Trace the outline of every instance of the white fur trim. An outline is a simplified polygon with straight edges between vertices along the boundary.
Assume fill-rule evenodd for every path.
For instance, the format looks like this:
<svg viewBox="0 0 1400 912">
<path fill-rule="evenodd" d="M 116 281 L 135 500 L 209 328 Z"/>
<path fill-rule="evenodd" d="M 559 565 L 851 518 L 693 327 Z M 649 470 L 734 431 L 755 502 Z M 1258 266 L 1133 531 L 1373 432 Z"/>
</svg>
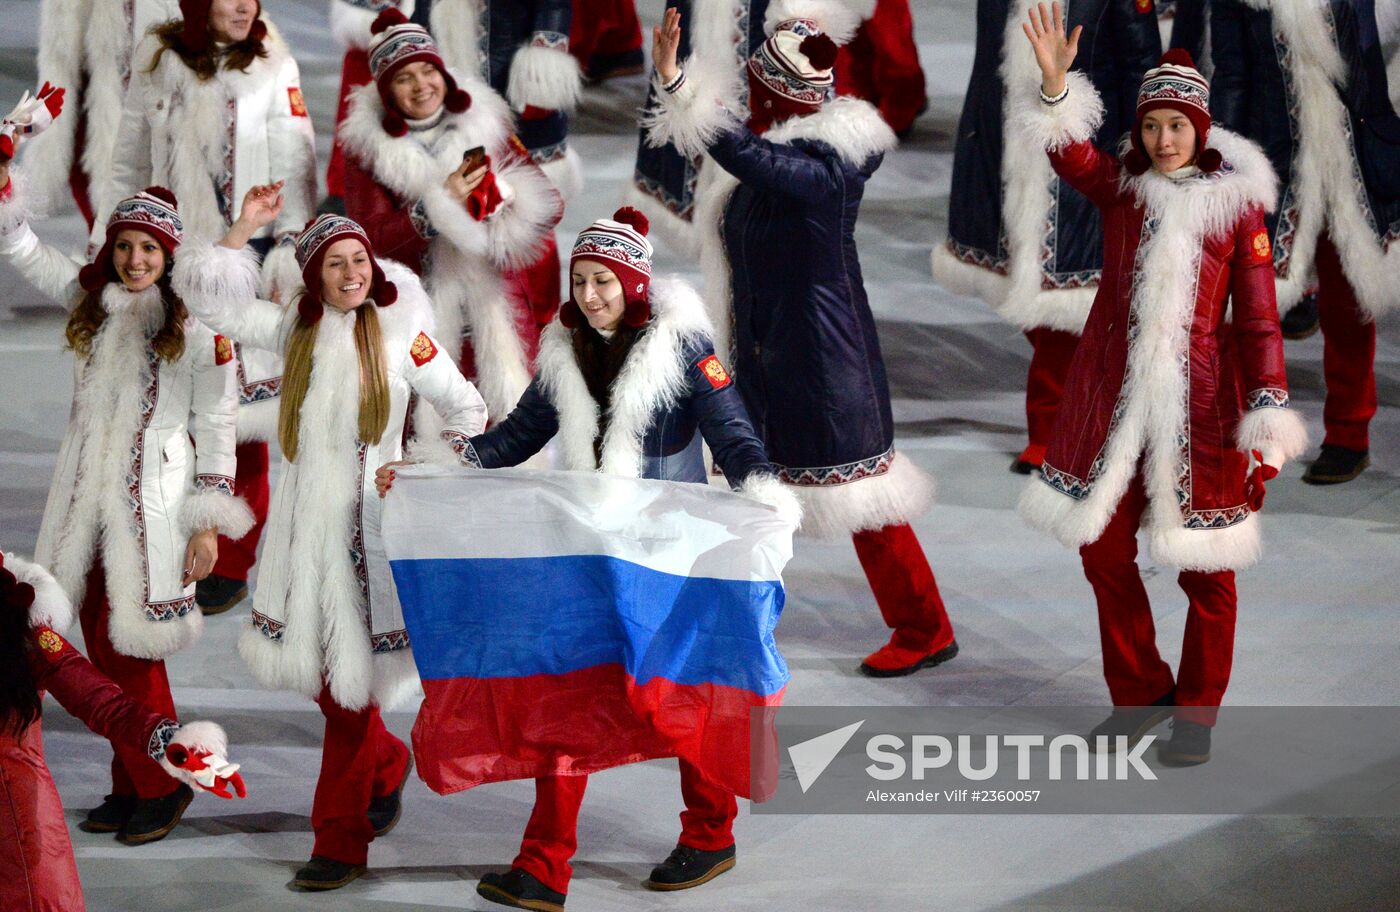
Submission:
<svg viewBox="0 0 1400 912">
<path fill-rule="evenodd" d="M 803 514 L 802 504 L 790 486 L 785 485 L 772 475 L 754 473 L 744 480 L 739 487 L 740 493 L 776 510 L 782 520 L 788 523 L 796 530 L 801 526 Z"/>
<path fill-rule="evenodd" d="M 284 304 L 288 303 L 295 289 L 302 287 L 304 283 L 301 270 L 297 263 L 294 245 L 276 243 L 263 260 L 260 270 L 260 298 Z M 280 293 L 280 297 L 273 296 L 274 289 Z"/>
<path fill-rule="evenodd" d="M 1011 82 L 1011 77 L 1020 75 L 1011 64 L 1018 57 L 1010 54 L 1002 66 L 1003 78 L 1007 80 L 1008 113 L 1010 124 L 1016 132 L 1006 137 L 1005 146 L 1008 152 L 1018 148 L 1021 141 L 1034 150 L 1057 150 L 1076 142 L 1091 140 L 1102 124 L 1104 113 L 1102 100 L 1088 77 L 1082 73 L 1072 71 L 1067 76 L 1068 95 L 1057 105 L 1048 105 L 1039 100 L 1038 84 L 1024 85 Z"/>
<path fill-rule="evenodd" d="M 662 86 L 659 75 L 654 78 L 656 85 L 656 104 L 643 111 L 639 121 L 648 145 L 656 149 L 670 143 L 683 155 L 692 157 L 703 155 L 719 136 L 737 125 L 738 119 L 724 106 L 738 96 L 737 77 L 730 71 L 734 68 L 705 62 L 695 53 L 685 63 L 686 82 L 678 92 L 668 94 Z"/>
<path fill-rule="evenodd" d="M 624 191 L 623 205 L 638 209 L 649 219 L 652 234 L 659 237 L 678 254 L 693 260 L 700 255 L 700 244 L 698 234 L 693 222 L 682 217 L 665 206 L 659 199 L 645 191 L 634 182 L 628 184 Z M 701 175 L 706 170 L 718 170 L 716 166 L 707 159 L 701 166 Z M 697 180 L 697 187 L 702 182 L 702 178 Z"/>
<path fill-rule="evenodd" d="M 803 508 L 802 532 L 810 537 L 828 540 L 839 540 L 859 531 L 876 530 L 892 524 L 908 523 L 928 512 L 934 503 L 936 487 L 933 479 L 909 459 L 897 454 L 886 473 L 839 485 L 823 486 L 789 486 L 798 496 Z"/>
<path fill-rule="evenodd" d="M 1295 460 L 1305 452 L 1308 444 L 1308 437 L 1305 425 L 1300 416 L 1290 408 L 1262 407 L 1248 410 L 1241 420 L 1236 432 L 1236 444 L 1242 452 L 1248 453 L 1255 448 L 1266 454 L 1276 455 L 1280 460 Z M 1280 464 L 1273 464 L 1274 468 L 1281 468 Z"/>
<path fill-rule="evenodd" d="M 1104 466 L 1085 497 L 1078 501 L 1050 487 L 1041 477 L 1031 479 L 1018 507 L 1027 523 L 1047 531 L 1067 546 L 1076 547 L 1098 540 L 1136 472 L 1139 457 L 1145 453 L 1144 481 L 1150 504 L 1145 522 L 1157 560 L 1185 569 L 1210 570 L 1245 566 L 1258 557 L 1257 531 L 1249 519 L 1223 529 L 1187 529 L 1175 495 L 1180 456 L 1177 441 L 1185 431 L 1188 407 L 1188 382 L 1178 359 L 1188 350 L 1190 320 L 1195 308 L 1201 252 L 1206 238 L 1232 231 L 1247 206 L 1271 206 L 1276 180 L 1260 149 L 1223 129 L 1212 130 L 1212 143 L 1236 169 L 1183 185 L 1153 171 L 1123 180 L 1124 189 L 1146 204 L 1149 216 L 1159 220 L 1156 232 L 1143 240 L 1132 306 L 1138 320 L 1139 332 L 1130 346 L 1122 394 L 1126 401 L 1118 423 L 1103 445 Z"/>
<path fill-rule="evenodd" d="M 565 150 L 564 156 L 539 166 L 549 179 L 563 200 L 567 201 L 575 197 L 582 191 L 584 180 L 581 158 L 574 148 L 570 147 Z"/>
<path fill-rule="evenodd" d="M 875 4 L 874 0 L 776 0 L 768 5 L 764 21 L 765 34 L 772 35 L 780 21 L 796 18 L 815 20 L 820 29 L 839 45 L 844 45 L 852 39 L 863 21 L 872 14 Z"/>
<path fill-rule="evenodd" d="M 39 7 L 39 44 L 36 61 L 38 72 L 37 85 L 44 81 L 68 89 L 68 106 L 76 108 L 78 91 L 83 79 L 83 34 L 85 26 L 92 14 L 91 0 L 50 0 Z M 21 156 L 28 170 L 41 206 L 51 207 L 60 202 L 68 192 L 68 179 L 75 152 L 76 135 L 79 118 L 70 111 L 69 116 L 60 118 L 42 133 L 21 145 Z M 106 4 L 118 9 L 120 4 Z"/>
<path fill-rule="evenodd" d="M 193 721 L 181 725 L 174 734 L 170 743 L 180 745 L 189 749 L 205 751 L 226 758 L 228 753 L 228 738 L 222 727 L 212 721 Z"/>
<path fill-rule="evenodd" d="M 62 633 L 73 623 L 74 613 L 72 603 L 67 594 L 45 567 L 6 551 L 4 555 L 4 567 L 14 575 L 19 582 L 31 585 L 35 591 L 35 598 L 29 610 L 30 627 L 46 626 Z"/>
<path fill-rule="evenodd" d="M 435 431 L 424 433 L 424 428 L 418 428 L 415 420 L 415 436 L 406 447 L 405 458 L 411 461 L 433 465 L 460 467 L 464 464 L 453 448 Z M 438 417 L 433 412 L 433 418 Z"/>
<path fill-rule="evenodd" d="M 237 416 L 237 441 L 239 444 L 253 441 L 274 442 L 278 440 L 279 407 L 280 399 L 274 398 L 252 403 L 239 405 Z"/>
<path fill-rule="evenodd" d="M 340 0 L 330 0 L 329 20 L 332 33 L 341 46 L 347 49 L 366 50 L 372 37 L 371 28 L 379 12 Z M 407 17 L 411 17 L 416 5 L 415 0 L 398 0 L 394 5 Z"/>
<path fill-rule="evenodd" d="M 478 26 L 481 13 L 479 6 L 482 0 L 433 0 L 430 15 L 430 30 L 444 59 L 452 69 L 480 76 L 484 69 L 480 58 Z"/>
<path fill-rule="evenodd" d="M 522 111 L 528 106 L 554 111 L 572 112 L 577 105 L 582 92 L 582 75 L 578 61 L 572 54 L 560 49 L 534 46 L 527 44 L 520 47 L 512 57 L 505 95 L 515 110 Z"/>
<path fill-rule="evenodd" d="M 956 258 L 946 243 L 935 247 L 931 255 L 933 278 L 946 290 L 955 294 L 978 298 L 994 306 L 998 314 L 1022 330 L 1042 327 L 1080 334 L 1097 292 L 1097 285 L 1070 289 L 1037 290 L 1028 294 L 1014 294 L 1012 277 Z M 1037 289 L 1041 285 L 1038 274 L 1034 276 Z"/>
<path fill-rule="evenodd" d="M 233 309 L 257 296 L 260 283 L 260 268 L 255 254 L 246 247 L 236 250 L 217 245 L 193 243 L 182 245 L 172 278 L 172 284 L 187 306 L 201 321 L 211 325 L 210 315 L 214 316 L 214 324 L 220 311 Z M 217 307 L 201 307 L 206 300 L 217 303 Z"/>
<path fill-rule="evenodd" d="M 843 96 L 825 104 L 818 112 L 806 116 L 790 118 L 776 125 L 763 136 L 770 142 L 786 144 L 801 139 L 820 141 L 831 147 L 844 162 L 855 167 L 863 166 L 871 156 L 892 151 L 898 144 L 898 138 L 874 106 L 861 99 Z"/>
<path fill-rule="evenodd" d="M 194 493 L 187 493 L 179 508 L 179 525 L 187 536 L 210 529 L 216 529 L 220 535 L 235 541 L 241 539 L 254 525 L 254 517 L 246 502 L 240 497 L 232 496 L 214 491 L 205 491 Z"/>
</svg>

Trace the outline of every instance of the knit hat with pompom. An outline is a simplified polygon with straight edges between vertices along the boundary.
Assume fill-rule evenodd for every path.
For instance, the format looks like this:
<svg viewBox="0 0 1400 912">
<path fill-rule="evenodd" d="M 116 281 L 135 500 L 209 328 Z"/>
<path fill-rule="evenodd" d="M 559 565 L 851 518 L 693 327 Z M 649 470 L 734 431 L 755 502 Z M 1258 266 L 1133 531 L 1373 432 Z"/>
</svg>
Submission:
<svg viewBox="0 0 1400 912">
<path fill-rule="evenodd" d="M 651 277 L 653 248 L 648 239 L 649 223 L 645 215 L 630 206 L 617 209 L 612 218 L 598 219 L 579 234 L 570 255 L 570 269 L 580 260 L 596 261 L 613 271 L 621 282 L 627 306 L 622 321 L 631 327 L 641 327 L 650 319 L 649 288 Z M 570 298 L 560 308 L 560 321 L 568 328 L 577 328 L 586 322 L 577 304 Z"/>
</svg>

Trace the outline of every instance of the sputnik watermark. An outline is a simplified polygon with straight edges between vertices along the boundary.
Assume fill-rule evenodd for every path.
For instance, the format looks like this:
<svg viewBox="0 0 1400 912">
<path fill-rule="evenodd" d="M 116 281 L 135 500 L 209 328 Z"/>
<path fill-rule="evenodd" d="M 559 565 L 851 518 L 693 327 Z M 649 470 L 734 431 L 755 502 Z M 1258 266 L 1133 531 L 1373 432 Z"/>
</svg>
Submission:
<svg viewBox="0 0 1400 912">
<path fill-rule="evenodd" d="M 1143 780 L 1157 780 L 1157 776 L 1143 761 L 1142 756 L 1157 736 L 1148 734 L 1132 745 L 1128 736 L 1120 735 L 1112 742 L 1108 736 L 1097 735 L 1095 749 L 1091 751 L 1088 739 L 1077 734 L 1061 734 L 1048 740 L 1042 735 L 1019 734 L 978 736 L 958 735 L 955 740 L 942 735 L 913 735 L 909 741 L 909 760 L 905 759 L 906 740 L 897 735 L 881 734 L 867 739 L 866 755 L 872 762 L 864 768 L 871 777 L 884 781 L 900 780 L 908 776 L 919 782 L 931 771 L 954 767 L 963 778 L 982 782 L 998 775 L 1003 745 L 1016 753 L 1016 777 L 1017 781 L 1106 780 L 1126 781 L 1134 775 Z M 1033 770 L 1033 761 L 1045 762 L 1044 774 Z M 1065 752 L 1070 750 L 1072 767 L 1066 776 Z M 974 740 L 982 741 L 980 750 L 974 747 Z M 983 757 L 980 766 L 976 765 L 978 753 Z"/>
</svg>

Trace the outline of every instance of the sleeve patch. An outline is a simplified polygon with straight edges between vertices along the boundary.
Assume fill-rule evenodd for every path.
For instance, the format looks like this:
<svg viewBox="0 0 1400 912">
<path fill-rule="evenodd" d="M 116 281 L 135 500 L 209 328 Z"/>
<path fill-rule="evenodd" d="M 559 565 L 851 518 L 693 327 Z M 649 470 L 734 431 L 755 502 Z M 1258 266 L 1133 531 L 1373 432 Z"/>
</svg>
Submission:
<svg viewBox="0 0 1400 912">
<path fill-rule="evenodd" d="M 1136 0 L 1136 9 L 1141 14 L 1148 14 L 1154 12 L 1154 0 Z"/>
<path fill-rule="evenodd" d="M 410 350 L 410 354 L 416 366 L 421 367 L 432 360 L 437 355 L 437 347 L 425 333 L 420 332 L 414 340 Z"/>
<path fill-rule="evenodd" d="M 42 652 L 49 656 L 55 656 L 63 651 L 68 645 L 62 636 L 53 630 L 45 627 L 37 629 L 36 634 L 37 642 Z"/>
<path fill-rule="evenodd" d="M 720 389 L 730 384 L 731 380 L 730 376 L 716 355 L 710 354 L 695 365 L 701 370 L 704 377 L 714 389 Z"/>
<path fill-rule="evenodd" d="M 309 115 L 305 104 L 303 95 L 299 87 L 291 86 L 288 89 L 289 102 L 291 114 L 298 117 L 308 117 Z"/>
<path fill-rule="evenodd" d="M 1267 231 L 1260 229 L 1253 236 L 1251 242 L 1251 247 L 1253 255 L 1260 260 L 1268 260 L 1271 258 L 1272 250 Z"/>
<path fill-rule="evenodd" d="M 221 366 L 231 361 L 233 357 L 233 346 L 229 339 L 221 335 L 215 335 L 214 340 L 214 346 L 215 364 Z"/>
</svg>

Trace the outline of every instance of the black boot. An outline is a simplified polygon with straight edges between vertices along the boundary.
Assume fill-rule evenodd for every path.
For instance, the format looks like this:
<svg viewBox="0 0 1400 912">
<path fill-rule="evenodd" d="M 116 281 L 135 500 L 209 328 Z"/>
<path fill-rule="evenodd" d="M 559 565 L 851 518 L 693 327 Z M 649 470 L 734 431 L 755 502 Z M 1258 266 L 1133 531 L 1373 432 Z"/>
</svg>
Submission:
<svg viewBox="0 0 1400 912">
<path fill-rule="evenodd" d="M 477 886 L 477 894 L 492 902 L 511 907 L 534 910 L 538 912 L 564 912 L 566 894 L 551 890 L 530 873 L 522 869 L 513 867 L 505 874 L 488 873 L 481 878 Z"/>
<path fill-rule="evenodd" d="M 247 596 L 248 592 L 246 581 L 232 579 L 212 574 L 196 584 L 196 601 L 205 617 L 223 613 L 235 606 Z"/>
<path fill-rule="evenodd" d="M 400 818 L 402 810 L 402 797 L 405 786 L 414 767 L 412 755 L 410 755 L 403 778 L 397 789 L 386 796 L 372 799 L 367 813 L 375 838 L 384 836 L 395 827 Z"/>
<path fill-rule="evenodd" d="M 1309 467 L 1302 480 L 1307 483 L 1315 485 L 1326 485 L 1344 483 L 1357 477 L 1370 464 L 1368 450 L 1355 450 L 1331 444 L 1323 444 L 1318 458 Z"/>
<path fill-rule="evenodd" d="M 189 785 L 182 783 L 172 792 L 161 798 L 139 800 L 131 815 L 118 834 L 117 840 L 127 845 L 140 845 L 162 839 L 179 823 L 185 810 L 193 798 L 193 791 Z"/>
<path fill-rule="evenodd" d="M 1102 722 L 1091 731 L 1088 738 L 1090 751 L 1099 752 L 1098 736 L 1104 736 L 1108 739 L 1104 752 L 1113 754 L 1119 747 L 1118 736 L 1127 737 L 1127 748 L 1131 748 L 1152 729 L 1171 717 L 1174 694 L 1174 689 L 1148 706 L 1116 709 Z"/>
<path fill-rule="evenodd" d="M 726 848 L 712 851 L 702 851 L 679 843 L 662 864 L 653 869 L 649 879 L 642 884 L 649 889 L 661 891 L 673 891 L 691 888 L 705 883 L 734 867 L 736 863 L 736 848 L 732 844 Z"/>
<path fill-rule="evenodd" d="M 1316 293 L 1307 294 L 1285 314 L 1279 323 L 1284 339 L 1297 340 L 1305 339 L 1316 333 L 1319 327 L 1319 319 Z"/>
<path fill-rule="evenodd" d="M 81 830 L 91 833 L 112 833 L 120 831 L 130 818 L 140 800 L 134 795 L 106 795 L 102 804 L 88 812 L 84 820 L 77 825 Z"/>
<path fill-rule="evenodd" d="M 366 866 L 352 864 L 331 859 L 323 856 L 313 855 L 308 863 L 297 870 L 292 885 L 299 889 L 307 891 L 324 891 L 337 889 L 344 886 L 366 873 Z"/>
<path fill-rule="evenodd" d="M 1172 723 L 1172 734 L 1169 742 L 1159 747 L 1159 759 L 1163 764 L 1171 766 L 1191 766 L 1205 763 L 1210 759 L 1211 728 L 1200 723 L 1175 718 Z"/>
</svg>

